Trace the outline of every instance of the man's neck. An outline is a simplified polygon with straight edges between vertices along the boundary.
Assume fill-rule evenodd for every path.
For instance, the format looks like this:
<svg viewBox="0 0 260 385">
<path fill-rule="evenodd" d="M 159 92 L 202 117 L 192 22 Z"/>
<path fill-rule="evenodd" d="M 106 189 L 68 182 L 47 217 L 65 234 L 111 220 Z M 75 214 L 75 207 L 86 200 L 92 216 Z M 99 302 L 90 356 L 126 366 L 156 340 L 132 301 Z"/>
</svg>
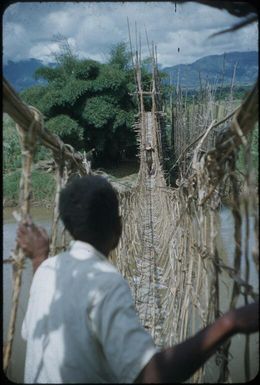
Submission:
<svg viewBox="0 0 260 385">
<path fill-rule="evenodd" d="M 82 240 L 78 239 L 78 240 L 83 242 L 88 243 L 92 246 L 99 252 L 103 254 L 107 259 L 108 257 L 108 256 L 110 252 L 111 251 L 109 247 L 95 243 L 96 242 L 92 242 L 89 240 Z M 76 238 L 75 240 L 77 240 Z"/>
<path fill-rule="evenodd" d="M 103 256 L 104 254 L 107 259 L 110 252 L 110 249 L 103 247 L 102 247 L 98 245 L 94 245 L 92 246 L 96 248 L 94 249 L 97 249 L 101 254 L 102 252 Z"/>
</svg>

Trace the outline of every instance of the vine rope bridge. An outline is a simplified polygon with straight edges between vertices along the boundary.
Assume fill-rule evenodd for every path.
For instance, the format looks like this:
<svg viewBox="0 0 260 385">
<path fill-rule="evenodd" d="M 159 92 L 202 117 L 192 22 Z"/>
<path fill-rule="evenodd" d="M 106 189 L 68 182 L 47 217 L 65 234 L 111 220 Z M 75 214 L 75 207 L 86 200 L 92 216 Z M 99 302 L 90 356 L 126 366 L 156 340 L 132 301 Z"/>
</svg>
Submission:
<svg viewBox="0 0 260 385">
<path fill-rule="evenodd" d="M 110 258 L 130 284 L 137 311 L 143 326 L 149 330 L 158 346 L 171 346 L 182 341 L 210 323 L 223 312 L 236 305 L 240 295 L 246 302 L 250 297 L 257 299 L 258 295 L 249 280 L 248 270 L 243 277 L 241 266 L 243 257 L 248 262 L 249 256 L 247 250 L 250 232 L 255 240 L 255 248 L 252 254 L 254 265 L 258 271 L 258 199 L 255 186 L 246 174 L 242 202 L 239 193 L 239 187 L 236 175 L 236 154 L 241 146 L 250 152 L 250 143 L 247 138 L 258 120 L 258 82 L 240 106 L 220 121 L 214 120 L 186 145 L 187 149 L 194 149 L 185 170 L 180 167 L 175 187 L 171 187 L 168 181 L 173 166 L 169 167 L 169 153 L 175 149 L 169 149 L 166 139 L 165 122 L 155 50 L 153 46 L 152 59 L 152 79 L 150 91 L 143 91 L 140 54 L 135 57 L 136 96 L 139 102 L 138 120 L 135 125 L 139 148 L 140 166 L 137 181 L 132 187 L 119 192 L 123 229 L 122 239 Z M 31 187 L 31 171 L 36 145 L 41 144 L 52 150 L 55 163 L 57 188 L 54 202 L 53 221 L 51 235 L 51 256 L 67 246 L 68 236 L 59 222 L 58 201 L 60 190 L 73 174 L 85 175 L 93 172 L 85 155 L 78 152 L 44 128 L 44 119 L 39 110 L 24 104 L 4 78 L 3 83 L 4 110 L 15 121 L 20 139 L 23 162 L 20 189 L 20 219 L 24 219 L 30 211 Z M 232 265 L 228 266 L 220 257 L 218 239 L 220 229 L 219 212 L 223 191 L 222 185 L 228 181 L 230 187 L 231 207 L 234 218 L 234 236 L 235 248 Z M 17 245 L 8 261 L 13 264 L 13 294 L 9 328 L 4 353 L 4 371 L 8 369 L 11 357 L 20 289 L 25 257 Z M 228 360 L 230 344 L 226 344 L 216 355 L 219 382 L 230 380 Z M 221 308 L 220 302 L 222 277 L 227 274 L 232 278 L 232 288 L 227 309 Z M 254 226 L 248 230 L 244 247 L 241 238 L 242 209 L 249 217 L 249 209 L 254 215 Z M 181 123 L 183 118 L 177 108 L 174 119 L 174 135 L 181 137 Z M 206 365 L 193 376 L 193 382 L 202 382 L 205 377 Z M 145 109 L 145 98 L 151 98 L 151 108 Z M 245 358 L 246 373 L 249 373 L 248 349 Z M 177 165 L 189 152 L 178 154 Z M 202 152 L 206 140 L 213 145 Z"/>
</svg>

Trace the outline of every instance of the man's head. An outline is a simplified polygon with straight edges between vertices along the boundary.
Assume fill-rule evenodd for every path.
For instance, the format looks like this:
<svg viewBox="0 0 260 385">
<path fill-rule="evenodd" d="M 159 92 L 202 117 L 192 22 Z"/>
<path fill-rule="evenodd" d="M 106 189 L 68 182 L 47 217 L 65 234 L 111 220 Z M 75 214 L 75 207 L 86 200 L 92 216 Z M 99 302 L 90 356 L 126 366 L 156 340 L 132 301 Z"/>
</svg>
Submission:
<svg viewBox="0 0 260 385">
<path fill-rule="evenodd" d="M 65 227 L 70 233 L 74 239 L 89 243 L 107 255 L 111 250 L 117 246 L 121 233 L 121 222 L 119 214 L 119 204 L 116 192 L 108 181 L 102 177 L 98 176 L 87 176 L 79 178 L 75 178 L 61 191 L 59 205 L 60 215 Z"/>
</svg>

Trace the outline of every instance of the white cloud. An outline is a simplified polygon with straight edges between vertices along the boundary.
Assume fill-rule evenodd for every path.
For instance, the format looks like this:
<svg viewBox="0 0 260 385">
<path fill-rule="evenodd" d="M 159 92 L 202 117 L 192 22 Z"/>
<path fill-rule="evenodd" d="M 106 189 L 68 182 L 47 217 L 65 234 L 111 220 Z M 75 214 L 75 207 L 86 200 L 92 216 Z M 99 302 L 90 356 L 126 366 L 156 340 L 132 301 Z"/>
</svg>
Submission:
<svg viewBox="0 0 260 385">
<path fill-rule="evenodd" d="M 48 43 L 43 45 L 39 43 L 32 46 L 29 51 L 29 57 L 41 59 L 43 62 L 47 64 L 48 63 L 54 61 L 54 53 L 59 51 L 59 47 L 58 43 Z"/>
<path fill-rule="evenodd" d="M 21 50 L 17 50 L 18 45 L 19 46 L 23 46 L 24 45 L 24 41 L 26 41 L 27 35 L 26 31 L 24 26 L 20 24 L 12 22 L 10 22 L 6 24 L 5 28 L 4 51 L 4 53 L 6 49 L 7 51 L 8 56 L 17 58 L 17 60 L 22 59 L 25 53 L 25 56 L 28 52 L 22 52 Z M 25 50 L 27 51 L 26 48 L 27 48 L 25 45 Z"/>
<path fill-rule="evenodd" d="M 219 10 L 193 2 L 178 5 L 175 13 L 175 4 L 168 2 L 130 2 L 118 3 L 108 2 L 104 3 L 94 2 L 67 3 L 43 2 L 41 3 L 16 3 L 8 7 L 3 17 L 3 35 L 4 61 L 10 59 L 14 61 L 32 57 L 46 61 L 50 60 L 50 52 L 58 48 L 53 42 L 52 36 L 58 33 L 65 35 L 69 40 L 72 47 L 79 57 L 87 57 L 102 61 L 106 60 L 112 45 L 121 41 L 128 41 L 127 17 L 130 19 L 132 39 L 135 46 L 135 21 L 141 37 L 144 52 L 143 56 L 147 55 L 145 28 L 147 29 L 149 40 L 157 43 L 158 61 L 166 67 L 174 64 L 191 62 L 203 56 L 231 51 L 258 50 L 258 30 L 256 25 L 252 25 L 239 31 L 208 39 L 209 34 L 229 27 L 239 20 L 227 12 Z"/>
</svg>

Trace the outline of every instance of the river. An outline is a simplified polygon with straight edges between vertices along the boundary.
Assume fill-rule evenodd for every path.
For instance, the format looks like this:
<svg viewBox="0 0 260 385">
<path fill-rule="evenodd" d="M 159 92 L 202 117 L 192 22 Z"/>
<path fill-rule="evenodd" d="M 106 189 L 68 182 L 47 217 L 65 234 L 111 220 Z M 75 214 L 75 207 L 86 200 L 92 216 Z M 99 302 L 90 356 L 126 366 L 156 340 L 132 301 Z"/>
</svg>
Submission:
<svg viewBox="0 0 260 385">
<path fill-rule="evenodd" d="M 23 383 L 25 351 L 26 345 L 21 336 L 21 326 L 25 313 L 27 305 L 32 277 L 32 270 L 30 261 L 27 260 L 23 274 L 22 285 L 18 310 L 11 362 L 8 372 L 8 378 L 14 382 Z M 229 209 L 224 208 L 221 213 L 221 232 L 220 236 L 221 248 L 221 257 L 230 267 L 232 264 L 234 247 L 233 234 L 233 218 Z M 233 338 L 230 351 L 232 356 L 229 365 L 232 381 L 237 383 L 245 381 L 243 354 L 245 341 L 244 335 L 238 335 Z M 12 274 L 12 270 L 10 264 L 3 264 L 3 336 L 5 341 L 7 331 L 11 306 Z M 16 235 L 17 225 L 12 215 L 13 209 L 8 208 L 4 210 L 3 243 L 3 257 L 8 259 L 11 250 L 14 246 Z M 259 339 L 258 333 L 254 333 L 250 338 L 250 358 L 251 378 L 254 378 L 258 372 L 259 364 Z M 50 219 L 52 215 L 50 209 L 36 208 L 32 208 L 32 215 L 35 222 L 44 227 L 49 233 L 51 224 Z M 224 274 L 220 284 L 221 300 L 221 308 L 226 309 L 228 304 L 231 289 L 231 280 L 227 274 Z M 215 383 L 217 372 L 214 359 L 211 359 L 207 367 L 205 382 Z M 256 292 L 258 292 L 258 275 L 254 265 L 250 258 L 250 282 L 254 287 Z M 252 249 L 253 245 L 253 239 L 250 239 L 249 246 L 249 253 Z M 239 298 L 238 307 L 244 304 L 242 296 Z M 253 223 L 252 218 L 250 218 L 250 226 L 252 229 Z M 242 263 L 242 272 L 244 268 L 244 263 Z"/>
</svg>

